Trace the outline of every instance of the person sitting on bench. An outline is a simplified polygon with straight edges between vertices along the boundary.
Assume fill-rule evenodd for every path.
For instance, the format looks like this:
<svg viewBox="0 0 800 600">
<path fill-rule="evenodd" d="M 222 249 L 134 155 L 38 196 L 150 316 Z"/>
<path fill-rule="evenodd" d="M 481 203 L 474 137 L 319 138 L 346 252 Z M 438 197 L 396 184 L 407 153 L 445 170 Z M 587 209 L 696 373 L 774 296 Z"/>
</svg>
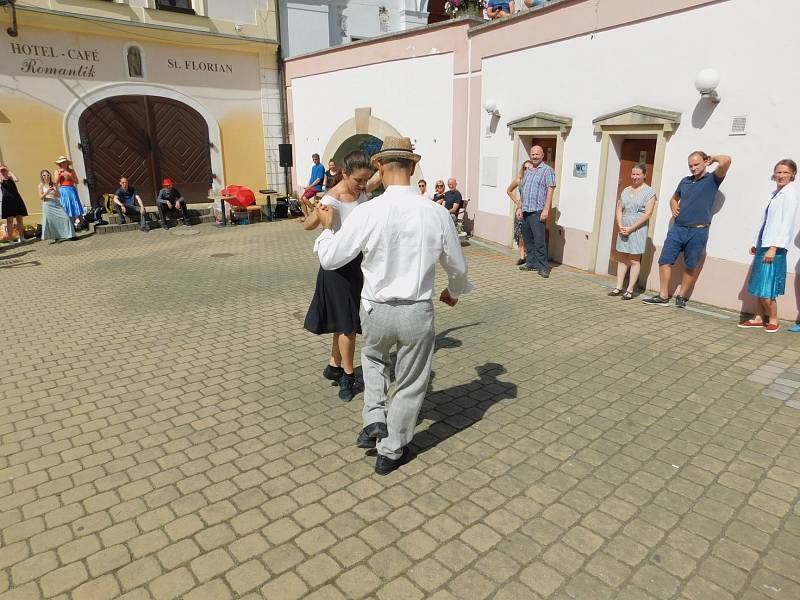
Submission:
<svg viewBox="0 0 800 600">
<path fill-rule="evenodd" d="M 163 186 L 158 195 L 157 200 L 157 204 L 162 226 L 165 230 L 169 229 L 166 211 L 170 211 L 181 210 L 181 222 L 186 226 L 190 226 L 186 202 L 179 190 L 173 186 L 173 181 L 168 178 L 163 180 Z"/>
<path fill-rule="evenodd" d="M 119 224 L 125 224 L 125 215 L 131 212 L 139 214 L 140 220 L 140 229 L 143 231 L 149 231 L 149 225 L 147 222 L 146 211 L 142 200 L 133 186 L 130 186 L 127 178 L 123 176 L 120 180 L 120 187 L 115 193 L 113 201 L 117 213 L 119 217 Z"/>
</svg>

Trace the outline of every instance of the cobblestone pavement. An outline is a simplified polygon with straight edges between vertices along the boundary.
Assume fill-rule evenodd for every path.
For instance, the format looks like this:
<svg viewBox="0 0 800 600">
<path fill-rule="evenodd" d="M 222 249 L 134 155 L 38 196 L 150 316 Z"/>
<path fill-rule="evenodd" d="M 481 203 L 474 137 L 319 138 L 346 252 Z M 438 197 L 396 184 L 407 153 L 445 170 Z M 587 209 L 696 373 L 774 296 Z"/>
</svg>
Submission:
<svg viewBox="0 0 800 600">
<path fill-rule="evenodd" d="M 374 460 L 353 445 L 360 426 L 361 395 L 344 405 L 321 375 L 329 342 L 300 328 L 315 280 L 312 236 L 292 221 L 218 230 L 204 224 L 193 235 L 122 233 L 53 246 L 39 243 L 0 252 L 6 342 L 0 350 L 0 599 L 162 599 L 292 598 L 465 599 L 800 599 L 800 409 L 800 336 L 744 331 L 711 314 L 650 307 L 606 297 L 599 279 L 558 267 L 549 281 L 517 270 L 509 258 L 474 245 L 467 252 L 477 289 L 454 309 L 438 304 L 435 373 L 414 442 L 417 458 L 386 478 L 373 474 Z"/>
</svg>

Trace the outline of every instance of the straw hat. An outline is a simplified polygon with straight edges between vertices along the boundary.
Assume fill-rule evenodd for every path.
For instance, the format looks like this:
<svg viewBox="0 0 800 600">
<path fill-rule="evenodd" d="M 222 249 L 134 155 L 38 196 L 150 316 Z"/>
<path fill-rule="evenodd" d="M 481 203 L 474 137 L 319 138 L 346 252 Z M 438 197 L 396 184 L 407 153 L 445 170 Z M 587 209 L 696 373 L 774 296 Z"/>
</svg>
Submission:
<svg viewBox="0 0 800 600">
<path fill-rule="evenodd" d="M 55 164 L 59 164 L 67 162 L 67 163 L 71 163 L 72 161 L 67 157 L 63 155 L 60 155 L 57 160 L 56 158 Z"/>
<path fill-rule="evenodd" d="M 376 161 L 396 158 L 410 160 L 416 163 L 421 159 L 420 155 L 413 152 L 413 147 L 410 138 L 406 137 L 396 137 L 388 136 L 384 140 L 380 151 L 371 157 L 374 165 Z"/>
</svg>

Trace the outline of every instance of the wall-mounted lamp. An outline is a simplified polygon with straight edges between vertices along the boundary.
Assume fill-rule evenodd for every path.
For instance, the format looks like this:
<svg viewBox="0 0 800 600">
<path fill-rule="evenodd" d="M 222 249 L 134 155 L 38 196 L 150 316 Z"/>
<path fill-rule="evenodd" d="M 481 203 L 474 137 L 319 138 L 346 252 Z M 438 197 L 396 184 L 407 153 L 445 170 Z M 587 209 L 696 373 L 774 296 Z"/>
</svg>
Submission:
<svg viewBox="0 0 800 600">
<path fill-rule="evenodd" d="M 499 109 L 497 103 L 497 102 L 494 98 L 490 97 L 491 98 L 487 98 L 484 104 L 484 108 L 487 113 L 493 116 L 499 117 L 500 115 Z"/>
<path fill-rule="evenodd" d="M 715 69 L 707 68 L 700 71 L 695 78 L 695 87 L 700 92 L 701 98 L 706 98 L 715 103 L 720 103 L 721 97 L 716 90 L 720 82 L 720 75 Z"/>
<path fill-rule="evenodd" d="M 11 10 L 12 18 L 12 26 L 6 29 L 9 36 L 13 37 L 17 37 L 18 33 L 16 11 L 15 4 L 15 0 L 0 0 L 0 6 L 10 6 Z"/>
</svg>

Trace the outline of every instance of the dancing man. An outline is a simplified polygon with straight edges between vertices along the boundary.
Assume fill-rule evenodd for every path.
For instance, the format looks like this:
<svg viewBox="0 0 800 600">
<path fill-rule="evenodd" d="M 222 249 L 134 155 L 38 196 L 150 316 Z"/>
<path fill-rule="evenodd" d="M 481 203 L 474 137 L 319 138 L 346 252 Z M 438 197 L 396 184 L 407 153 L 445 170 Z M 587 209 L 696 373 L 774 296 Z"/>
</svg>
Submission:
<svg viewBox="0 0 800 600">
<path fill-rule="evenodd" d="M 471 289 L 467 275 L 467 266 L 453 222 L 445 208 L 421 196 L 410 186 L 410 179 L 421 156 L 413 152 L 410 138 L 387 137 L 372 160 L 379 170 L 386 191 L 379 197 L 356 207 L 336 234 L 331 231 L 334 213 L 326 206 L 317 207 L 317 215 L 324 229 L 315 246 L 323 269 L 338 269 L 363 252 L 362 270 L 364 276 L 360 314 L 364 340 L 361 359 L 365 386 L 363 417 L 364 427 L 357 439 L 357 447 L 377 449 L 375 472 L 381 475 L 389 474 L 409 459 L 407 446 L 413 437 L 416 422 L 429 382 L 434 345 L 434 331 L 432 299 L 436 261 L 440 262 L 448 274 L 448 286 L 440 293 L 439 300 L 454 307 L 459 296 Z M 387 411 L 387 393 L 389 386 L 390 351 L 396 346 L 395 392 Z"/>
</svg>

